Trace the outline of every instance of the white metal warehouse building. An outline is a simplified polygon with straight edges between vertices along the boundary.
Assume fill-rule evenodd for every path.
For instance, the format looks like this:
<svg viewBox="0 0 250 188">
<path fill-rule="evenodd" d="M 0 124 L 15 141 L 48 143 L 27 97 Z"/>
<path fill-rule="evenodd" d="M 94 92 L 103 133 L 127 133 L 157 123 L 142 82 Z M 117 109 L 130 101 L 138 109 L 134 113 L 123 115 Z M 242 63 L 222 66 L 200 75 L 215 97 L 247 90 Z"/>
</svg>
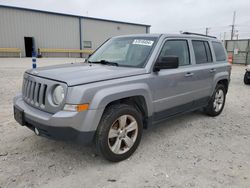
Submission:
<svg viewBox="0 0 250 188">
<path fill-rule="evenodd" d="M 18 56 L 18 54 L 13 52 L 8 52 L 8 49 L 15 48 L 20 50 L 20 55 L 23 57 L 30 57 L 33 50 L 37 51 L 41 49 L 51 50 L 42 55 L 48 57 L 69 56 L 69 53 L 61 51 L 55 51 L 62 49 L 94 50 L 107 39 L 113 36 L 128 34 L 149 33 L 150 29 L 150 25 L 132 23 L 96 18 L 82 16 L 51 12 L 15 7 L 6 6 L 0 5 L 0 57 L 4 57 L 8 56 L 11 57 Z M 71 56 L 80 56 L 80 53 L 72 53 Z"/>
</svg>

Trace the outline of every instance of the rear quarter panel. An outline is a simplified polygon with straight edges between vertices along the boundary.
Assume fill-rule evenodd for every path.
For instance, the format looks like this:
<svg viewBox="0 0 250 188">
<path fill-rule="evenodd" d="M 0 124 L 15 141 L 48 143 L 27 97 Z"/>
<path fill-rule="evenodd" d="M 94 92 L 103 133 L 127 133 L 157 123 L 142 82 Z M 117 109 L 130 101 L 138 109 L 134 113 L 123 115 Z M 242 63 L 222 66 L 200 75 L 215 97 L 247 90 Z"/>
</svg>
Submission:
<svg viewBox="0 0 250 188">
<path fill-rule="evenodd" d="M 215 88 L 217 84 L 220 80 L 224 80 L 224 79 L 228 80 L 228 84 L 230 82 L 231 72 L 231 64 L 230 64 L 226 61 L 224 62 L 219 62 L 215 63 L 214 67 L 216 70 L 216 72 L 214 76 L 213 85 L 213 89 L 211 95 L 212 95 Z"/>
</svg>

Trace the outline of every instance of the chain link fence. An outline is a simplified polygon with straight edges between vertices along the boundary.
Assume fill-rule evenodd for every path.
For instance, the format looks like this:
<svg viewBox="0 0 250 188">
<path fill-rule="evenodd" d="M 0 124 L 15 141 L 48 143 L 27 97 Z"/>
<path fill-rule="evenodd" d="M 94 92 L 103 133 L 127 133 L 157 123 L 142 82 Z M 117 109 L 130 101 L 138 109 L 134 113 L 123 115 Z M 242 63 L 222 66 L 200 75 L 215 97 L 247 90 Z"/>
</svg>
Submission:
<svg viewBox="0 0 250 188">
<path fill-rule="evenodd" d="M 233 58 L 233 64 L 240 64 L 249 65 L 250 63 L 250 39 L 243 39 L 241 40 L 229 40 L 225 41 L 225 46 L 228 53 L 229 54 L 231 54 Z"/>
</svg>

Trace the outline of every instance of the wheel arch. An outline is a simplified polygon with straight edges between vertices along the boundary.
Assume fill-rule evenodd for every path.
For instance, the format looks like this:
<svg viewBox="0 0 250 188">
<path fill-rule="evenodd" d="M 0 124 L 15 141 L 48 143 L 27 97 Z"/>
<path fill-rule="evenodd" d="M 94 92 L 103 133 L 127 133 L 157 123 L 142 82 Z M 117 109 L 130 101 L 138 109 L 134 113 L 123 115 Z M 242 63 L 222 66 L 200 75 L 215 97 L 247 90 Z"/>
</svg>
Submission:
<svg viewBox="0 0 250 188">
<path fill-rule="evenodd" d="M 211 97 L 215 89 L 218 84 L 221 84 L 225 86 L 226 92 L 228 91 L 228 88 L 230 80 L 230 73 L 226 71 L 224 72 L 220 72 L 215 75 L 213 83 L 214 83 L 213 88 L 211 95 Z"/>
<path fill-rule="evenodd" d="M 222 79 L 218 80 L 218 81 L 216 85 L 221 84 L 225 86 L 226 92 L 228 91 L 229 81 L 228 79 Z"/>
<path fill-rule="evenodd" d="M 141 84 L 134 84 L 109 88 L 104 89 L 97 92 L 93 99 L 91 103 L 90 109 L 103 109 L 103 114 L 105 109 L 109 106 L 113 104 L 122 103 L 128 104 L 134 106 L 138 111 L 142 113 L 143 118 L 144 122 L 144 125 L 147 126 L 147 119 L 152 116 L 153 111 L 152 98 L 151 93 L 147 85 L 143 83 Z"/>
<path fill-rule="evenodd" d="M 148 109 L 144 96 L 140 95 L 135 95 L 137 96 L 132 96 L 119 99 L 116 100 L 111 102 L 106 105 L 105 109 L 111 106 L 111 105 L 120 104 L 127 104 L 134 107 L 135 108 L 141 113 L 143 122 L 144 128 L 147 128 L 148 124 L 148 117 L 149 117 L 148 113 Z"/>
</svg>

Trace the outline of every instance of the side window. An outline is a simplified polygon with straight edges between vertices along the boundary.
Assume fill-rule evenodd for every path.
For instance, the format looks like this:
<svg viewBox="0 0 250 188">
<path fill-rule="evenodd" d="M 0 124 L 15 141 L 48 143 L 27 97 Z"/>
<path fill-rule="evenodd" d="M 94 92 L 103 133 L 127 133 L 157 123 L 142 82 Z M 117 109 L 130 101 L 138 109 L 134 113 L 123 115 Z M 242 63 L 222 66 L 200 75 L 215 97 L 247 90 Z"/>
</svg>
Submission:
<svg viewBox="0 0 250 188">
<path fill-rule="evenodd" d="M 189 51 L 188 44 L 186 40 L 170 40 L 166 41 L 162 49 L 158 58 L 170 56 L 174 56 L 178 57 L 179 61 L 179 66 L 189 65 L 190 63 Z"/>
<path fill-rule="evenodd" d="M 212 62 L 212 58 L 211 51 L 209 45 L 207 41 L 192 41 L 194 52 L 195 54 L 196 64 L 199 64 Z"/>
<path fill-rule="evenodd" d="M 221 43 L 217 42 L 212 42 L 212 45 L 215 53 L 216 59 L 216 61 L 225 61 L 227 59 L 226 56 L 223 45 Z"/>
</svg>

